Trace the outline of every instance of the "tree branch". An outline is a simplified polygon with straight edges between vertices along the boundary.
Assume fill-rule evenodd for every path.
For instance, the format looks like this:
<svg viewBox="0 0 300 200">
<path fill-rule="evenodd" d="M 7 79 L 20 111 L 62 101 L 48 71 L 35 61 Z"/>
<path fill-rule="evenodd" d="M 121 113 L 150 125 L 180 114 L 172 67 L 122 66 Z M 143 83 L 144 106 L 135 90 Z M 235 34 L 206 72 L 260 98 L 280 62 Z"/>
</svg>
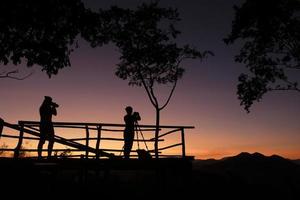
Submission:
<svg viewBox="0 0 300 200">
<path fill-rule="evenodd" d="M 277 88 L 268 88 L 269 91 L 295 91 L 300 92 L 300 89 L 296 87 L 289 88 L 287 87 L 279 87 Z"/>
<path fill-rule="evenodd" d="M 175 82 L 174 83 L 173 87 L 171 91 L 165 104 L 160 108 L 159 109 L 159 110 L 163 110 L 168 104 L 173 94 L 177 84 L 178 79 L 176 78 Z M 177 69 L 177 72 L 175 73 L 178 73 L 178 67 L 180 64 L 184 59 L 183 55 L 182 57 L 179 58 L 176 65 Z"/>
<path fill-rule="evenodd" d="M 290 66 L 286 65 L 287 68 L 292 69 L 300 70 L 300 64 L 294 66 Z"/>
<path fill-rule="evenodd" d="M 171 91 L 167 100 L 165 104 L 160 108 L 159 109 L 159 110 L 163 110 L 168 104 L 173 94 L 177 84 L 177 78 L 176 80 Z"/>
<path fill-rule="evenodd" d="M 18 80 L 23 80 L 29 77 L 34 73 L 32 72 L 29 74 L 25 76 L 20 78 L 21 77 L 12 76 L 12 74 L 14 74 L 18 73 L 18 70 L 13 70 L 15 71 L 5 72 L 7 73 L 3 72 L 5 73 L 0 74 L 0 78 L 8 78 Z"/>
<path fill-rule="evenodd" d="M 267 89 L 270 91 L 295 91 L 300 92 L 300 90 L 297 86 L 297 83 L 293 83 L 287 80 L 285 82 L 289 85 L 285 86 L 282 86 L 278 85 L 277 87 L 273 88 L 272 89 L 271 87 Z"/>
<path fill-rule="evenodd" d="M 153 88 L 153 83 L 150 88 L 150 92 L 153 98 L 156 105 L 156 107 L 160 108 L 159 107 L 159 104 L 157 99 L 154 93 Z"/>
<path fill-rule="evenodd" d="M 158 104 L 155 104 L 154 100 L 151 98 L 153 98 L 150 93 L 148 88 L 142 75 L 139 69 L 138 72 L 138 73 L 141 79 L 143 85 L 150 100 L 150 101 L 155 108 L 157 105 Z"/>
</svg>

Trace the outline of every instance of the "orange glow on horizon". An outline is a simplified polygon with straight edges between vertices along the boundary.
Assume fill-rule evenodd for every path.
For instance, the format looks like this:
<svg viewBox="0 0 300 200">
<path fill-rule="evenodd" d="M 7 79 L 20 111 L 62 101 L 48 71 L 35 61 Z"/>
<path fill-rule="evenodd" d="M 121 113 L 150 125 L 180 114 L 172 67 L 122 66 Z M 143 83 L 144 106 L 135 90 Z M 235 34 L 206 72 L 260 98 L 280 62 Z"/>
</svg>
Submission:
<svg viewBox="0 0 300 200">
<path fill-rule="evenodd" d="M 222 143 L 219 144 L 218 145 L 218 141 L 213 139 L 217 143 L 212 147 L 210 147 L 209 144 L 204 142 L 202 148 L 196 148 L 193 146 L 200 144 L 196 141 L 194 141 L 196 137 L 191 136 L 196 134 L 197 129 L 193 130 L 186 130 L 186 154 L 189 156 L 193 156 L 197 159 L 221 159 L 225 157 L 234 156 L 242 152 L 246 152 L 253 153 L 258 152 L 263 154 L 267 156 L 276 155 L 291 159 L 300 159 L 300 149 L 296 146 L 284 147 L 286 146 L 276 147 L 277 146 L 270 147 L 266 145 L 259 145 L 255 144 L 251 145 L 234 145 L 226 147 L 222 147 Z M 77 130 L 68 129 L 56 128 L 55 134 L 66 138 L 85 138 L 85 129 L 81 129 Z M 101 141 L 101 148 L 106 149 L 122 149 L 123 142 L 119 141 L 115 142 Z M 161 144 L 160 142 L 160 147 L 166 146 L 180 142 L 180 133 L 175 136 L 168 137 L 168 142 Z M 15 148 L 18 140 L 1 138 L 0 145 L 4 144 L 9 146 L 6 148 Z M 26 149 L 36 149 L 37 145 L 37 142 L 31 142 L 27 140 L 23 140 L 23 147 Z M 181 155 L 182 151 L 181 146 L 163 152 L 164 154 L 175 155 Z M 108 133 L 102 132 L 102 137 L 109 137 L 122 138 L 122 131 L 118 132 L 113 132 Z M 19 135 L 19 133 L 5 128 L 3 133 L 13 135 Z M 232 143 L 233 138 L 228 137 L 227 140 L 222 139 L 223 143 Z M 145 137 L 154 136 L 154 132 L 144 132 Z M 54 148 L 69 148 L 67 147 L 56 143 Z M 96 131 L 90 131 L 90 137 L 96 137 Z M 206 138 L 202 137 L 201 140 L 210 142 L 208 141 L 212 140 L 208 137 Z M 90 142 L 90 146 L 93 147 L 95 146 L 95 140 Z M 135 143 L 132 149 L 133 150 L 137 149 L 137 143 Z M 149 149 L 153 149 L 153 143 L 148 145 Z M 141 148 L 145 148 L 144 144 L 141 141 L 140 144 Z M 43 148 L 47 149 L 47 141 Z M 26 155 L 31 155 L 35 156 L 34 152 Z M 80 143 L 85 144 L 85 139 Z M 13 154 L 4 154 L 10 156 Z M 119 153 L 115 153 L 115 155 L 119 155 Z M 85 151 L 80 153 L 85 154 Z"/>
</svg>

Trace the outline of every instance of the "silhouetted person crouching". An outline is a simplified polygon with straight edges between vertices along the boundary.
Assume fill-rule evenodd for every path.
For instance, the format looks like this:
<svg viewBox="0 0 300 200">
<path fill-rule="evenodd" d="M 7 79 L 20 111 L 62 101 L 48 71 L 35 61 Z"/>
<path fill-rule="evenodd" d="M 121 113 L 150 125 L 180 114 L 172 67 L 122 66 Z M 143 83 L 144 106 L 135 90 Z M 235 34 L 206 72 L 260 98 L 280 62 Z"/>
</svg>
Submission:
<svg viewBox="0 0 300 200">
<path fill-rule="evenodd" d="M 47 138 L 49 142 L 48 145 L 48 158 L 52 156 L 51 155 L 54 143 L 54 129 L 52 121 L 52 115 L 57 115 L 57 111 L 56 108 L 60 106 L 52 101 L 52 98 L 48 96 L 45 96 L 45 98 L 39 110 L 40 114 L 40 140 L 38 146 L 38 158 L 42 158 L 42 148 Z"/>
<path fill-rule="evenodd" d="M 134 138 L 135 124 L 136 121 L 141 120 L 141 119 L 138 112 L 134 112 L 133 114 L 133 109 L 131 106 L 127 106 L 125 109 L 127 114 L 124 117 L 125 124 L 124 137 L 124 155 L 125 159 L 129 159 L 130 154 L 132 147 Z"/>
</svg>

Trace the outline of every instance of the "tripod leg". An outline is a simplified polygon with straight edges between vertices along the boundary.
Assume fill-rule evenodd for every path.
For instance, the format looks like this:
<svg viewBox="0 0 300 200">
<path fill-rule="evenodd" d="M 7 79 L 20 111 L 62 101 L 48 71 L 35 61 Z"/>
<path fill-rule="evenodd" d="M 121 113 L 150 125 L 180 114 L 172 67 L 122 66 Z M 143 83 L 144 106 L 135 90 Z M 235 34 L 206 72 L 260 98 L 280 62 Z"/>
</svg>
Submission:
<svg viewBox="0 0 300 200">
<path fill-rule="evenodd" d="M 137 143 L 138 149 L 140 149 L 139 144 L 139 139 L 138 134 L 139 134 L 138 130 L 138 126 L 136 124 L 136 129 L 135 133 L 136 131 Z"/>
<path fill-rule="evenodd" d="M 148 151 L 149 151 L 148 147 L 146 143 L 145 139 L 140 127 L 138 126 L 139 131 L 141 134 L 143 140 L 146 148 L 147 150 Z"/>
</svg>

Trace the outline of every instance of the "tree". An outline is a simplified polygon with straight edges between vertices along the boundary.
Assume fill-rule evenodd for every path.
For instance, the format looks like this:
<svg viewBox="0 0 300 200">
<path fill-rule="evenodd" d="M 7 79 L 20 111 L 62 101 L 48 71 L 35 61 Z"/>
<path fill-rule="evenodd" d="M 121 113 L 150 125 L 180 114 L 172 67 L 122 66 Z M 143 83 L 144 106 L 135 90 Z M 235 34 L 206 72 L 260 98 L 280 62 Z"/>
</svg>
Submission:
<svg viewBox="0 0 300 200">
<path fill-rule="evenodd" d="M 248 113 L 253 102 L 261 100 L 264 94 L 271 91 L 284 90 L 295 91 L 300 92 L 297 80 L 293 79 L 294 73 L 299 73 L 300 67 L 300 1 L 296 0 L 248 0 L 240 7 L 235 6 L 235 18 L 232 25 L 232 30 L 228 37 L 224 40 L 226 44 L 232 44 L 238 40 L 242 40 L 243 44 L 239 54 L 235 57 L 235 61 L 244 64 L 251 71 L 247 74 L 243 73 L 239 76 L 239 83 L 237 87 L 237 93 L 242 105 Z"/>
<path fill-rule="evenodd" d="M 49 76 L 57 74 L 59 70 L 70 65 L 70 61 L 69 57 L 71 52 L 77 47 L 77 38 L 80 33 L 82 37 L 87 37 L 94 22 L 95 13 L 85 8 L 81 0 L 46 0 L 42 1 L 38 0 L 2 0 L 0 3 L 0 63 L 6 65 L 11 62 L 15 65 L 25 62 L 28 67 L 35 65 L 39 65 Z M 8 78 L 21 79 L 15 76 L 18 71 L 11 70 L 7 72 L 0 72 L 0 78 Z"/>
<path fill-rule="evenodd" d="M 105 23 L 107 30 L 111 30 L 111 39 L 119 49 L 121 53 L 120 61 L 116 71 L 116 75 L 123 80 L 128 80 L 128 84 L 132 86 L 136 86 L 144 88 L 151 103 L 154 107 L 156 112 L 155 151 L 155 157 L 158 158 L 158 142 L 160 119 L 160 111 L 164 109 L 170 101 L 176 87 L 178 81 L 182 76 L 184 72 L 184 68 L 180 65 L 184 59 L 202 59 L 208 54 L 213 54 L 208 51 L 201 52 L 187 45 L 180 47 L 176 44 L 175 39 L 180 32 L 172 25 L 179 20 L 179 15 L 176 9 L 168 8 L 160 8 L 157 2 L 148 4 L 143 4 L 135 10 L 122 9 L 113 7 L 102 16 L 102 22 L 106 19 L 113 19 L 109 22 Z M 171 90 L 164 102 L 159 102 L 157 95 L 154 89 L 158 85 L 164 85 L 166 84 L 171 85 Z"/>
</svg>

